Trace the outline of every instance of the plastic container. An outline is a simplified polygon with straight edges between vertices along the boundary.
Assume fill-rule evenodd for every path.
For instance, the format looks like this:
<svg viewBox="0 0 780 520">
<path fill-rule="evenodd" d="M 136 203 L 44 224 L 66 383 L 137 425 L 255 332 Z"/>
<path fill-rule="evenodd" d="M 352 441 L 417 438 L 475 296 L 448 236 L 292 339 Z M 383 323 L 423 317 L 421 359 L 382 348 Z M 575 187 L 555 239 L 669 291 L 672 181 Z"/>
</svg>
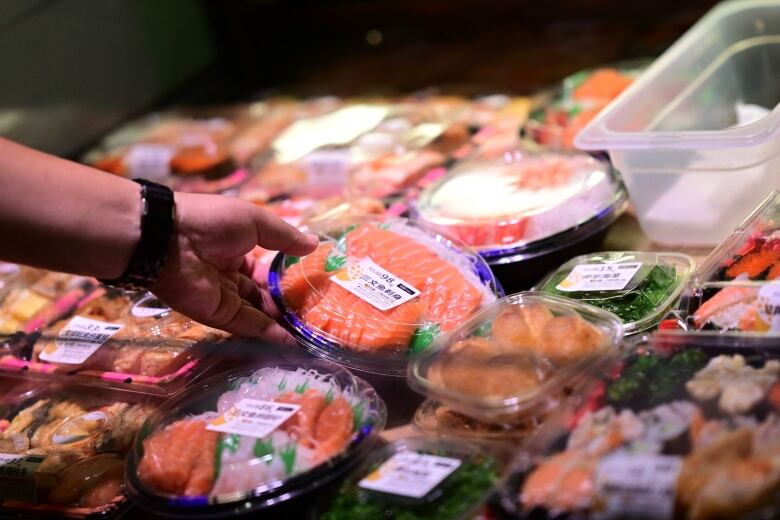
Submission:
<svg viewBox="0 0 780 520">
<path fill-rule="evenodd" d="M 748 216 L 736 228 L 707 258 L 694 275 L 694 281 L 699 283 L 740 280 L 745 281 L 765 281 L 772 280 L 780 276 L 780 266 L 775 268 L 775 264 L 780 264 L 780 205 L 780 192 L 774 191 Z"/>
<path fill-rule="evenodd" d="M 69 381 L 158 394 L 172 394 L 221 359 L 230 346 L 213 344 L 224 338 L 227 334 L 199 324 L 170 309 L 149 293 L 132 293 L 100 287 L 80 302 L 73 314 L 56 322 L 43 330 L 42 334 L 20 335 L 8 340 L 0 352 L 0 371 L 11 373 L 27 372 L 46 378 L 65 378 Z"/>
<path fill-rule="evenodd" d="M 137 439 L 127 467 L 128 491 L 133 502 L 152 514 L 182 518 L 224 518 L 263 511 L 268 514 L 292 500 L 309 502 L 319 489 L 350 469 L 375 446 L 376 433 L 384 427 L 386 412 L 383 402 L 367 384 L 344 369 L 323 360 L 301 360 L 239 369 L 211 378 L 164 404 L 158 414 L 148 421 Z"/>
<path fill-rule="evenodd" d="M 694 337 L 673 343 L 661 341 L 642 347 L 626 360 L 621 373 L 604 376 L 601 390 L 582 409 L 566 411 L 548 423 L 520 462 L 516 478 L 510 478 L 509 495 L 518 502 L 512 516 L 542 518 L 573 516 L 580 518 L 765 518 L 777 517 L 777 487 L 778 419 L 780 362 L 774 354 L 724 354 Z"/>
<path fill-rule="evenodd" d="M 636 59 L 606 65 L 577 72 L 563 79 L 559 86 L 537 95 L 527 120 L 522 130 L 523 136 L 541 145 L 556 149 L 574 149 L 574 139 L 578 132 L 636 79 L 652 61 L 648 59 Z"/>
<path fill-rule="evenodd" d="M 584 150 L 608 150 L 613 164 L 623 174 L 643 230 L 655 242 L 667 245 L 709 246 L 719 243 L 742 217 L 760 202 L 768 190 L 780 186 L 776 172 L 780 164 L 780 109 L 776 108 L 780 98 L 780 62 L 777 58 L 780 47 L 780 3 L 775 0 L 725 2 L 714 8 L 646 70 L 644 74 L 576 137 L 575 145 Z M 754 121 L 742 115 L 745 105 L 762 107 L 773 112 Z"/>
<path fill-rule="evenodd" d="M 0 334 L 13 334 L 19 332 L 29 333 L 36 332 L 71 312 L 88 295 L 98 286 L 94 279 L 61 273 L 47 272 L 41 276 L 35 275 L 27 278 L 22 270 L 21 276 L 10 283 L 0 308 Z"/>
<path fill-rule="evenodd" d="M 334 498 L 319 505 L 316 516 L 325 520 L 344 520 L 374 518 L 457 519 L 474 517 L 488 498 L 493 488 L 500 480 L 506 466 L 505 461 L 475 446 L 451 440 L 412 437 L 399 440 L 373 452 L 350 476 Z"/>
<path fill-rule="evenodd" d="M 268 281 L 270 294 L 280 313 L 278 320 L 306 350 L 315 355 L 363 372 L 393 376 L 405 376 L 409 354 L 425 349 L 438 334 L 452 329 L 485 304 L 493 301 L 502 292 L 483 259 L 470 249 L 442 235 L 423 230 L 403 219 L 376 217 L 325 222 L 317 229 L 322 240 L 319 250 L 302 259 L 279 254 L 272 263 Z"/>
<path fill-rule="evenodd" d="M 625 334 L 629 335 L 644 331 L 658 324 L 677 301 L 695 265 L 694 259 L 688 255 L 676 253 L 623 251 L 597 253 L 576 257 L 559 268 L 538 285 L 540 291 L 560 296 L 572 298 L 614 313 L 623 321 Z"/>
<path fill-rule="evenodd" d="M 620 353 L 619 345 L 623 336 L 622 324 L 614 314 L 568 299 L 540 293 L 529 292 L 508 296 L 487 307 L 452 332 L 438 339 L 435 345 L 414 358 L 409 367 L 408 382 L 412 388 L 466 416 L 492 424 L 525 425 L 531 420 L 541 421 L 570 396 L 582 391 Z"/>
<path fill-rule="evenodd" d="M 118 518 L 128 509 L 123 487 L 125 459 L 135 436 L 146 418 L 154 412 L 157 403 L 148 396 L 92 389 L 71 385 L 38 385 L 35 380 L 3 379 L 0 386 L 14 389 L 4 393 L 0 437 L 0 453 L 2 472 L 0 491 L 0 515 L 7 518 Z"/>
<path fill-rule="evenodd" d="M 597 249 L 608 228 L 622 213 L 626 205 L 625 191 L 616 173 L 609 164 L 580 153 L 556 152 L 533 152 L 518 150 L 496 159 L 465 162 L 455 168 L 447 175 L 421 192 L 413 216 L 419 223 L 460 239 L 480 251 L 508 292 L 527 289 L 550 271 L 550 265 L 560 264 L 573 256 Z"/>
</svg>

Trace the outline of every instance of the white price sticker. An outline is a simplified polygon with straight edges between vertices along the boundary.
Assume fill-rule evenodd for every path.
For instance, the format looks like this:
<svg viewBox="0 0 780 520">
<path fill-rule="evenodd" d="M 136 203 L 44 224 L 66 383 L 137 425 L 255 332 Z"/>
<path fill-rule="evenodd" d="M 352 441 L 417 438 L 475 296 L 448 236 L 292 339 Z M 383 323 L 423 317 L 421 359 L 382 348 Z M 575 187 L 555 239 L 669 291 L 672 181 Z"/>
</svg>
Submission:
<svg viewBox="0 0 780 520">
<path fill-rule="evenodd" d="M 457 459 L 417 453 L 410 451 L 404 451 L 395 454 L 386 461 L 378 468 L 359 482 L 359 486 L 365 489 L 386 493 L 414 498 L 423 498 L 435 488 L 461 465 L 461 461 Z"/>
<path fill-rule="evenodd" d="M 756 307 L 758 311 L 758 316 L 768 330 L 774 332 L 780 331 L 780 283 L 770 283 L 761 286 L 756 301 Z"/>
<path fill-rule="evenodd" d="M 331 276 L 331 280 L 346 290 L 382 311 L 386 311 L 402 304 L 420 295 L 420 291 L 413 286 L 374 263 L 370 258 L 366 257 L 354 262 L 350 262 L 335 275 Z"/>
<path fill-rule="evenodd" d="M 623 290 L 642 266 L 641 261 L 631 263 L 601 264 L 582 264 L 575 266 L 565 279 L 556 286 L 558 290 L 569 292 L 586 291 L 614 291 Z"/>
<path fill-rule="evenodd" d="M 346 187 L 349 179 L 349 173 L 352 157 L 349 149 L 335 149 L 333 150 L 317 150 L 308 155 L 303 161 L 304 169 L 306 173 L 308 185 L 312 187 L 333 189 L 337 190 Z"/>
<path fill-rule="evenodd" d="M 152 180 L 160 180 L 169 176 L 171 172 L 170 163 L 175 151 L 173 147 L 159 144 L 137 144 L 131 148 L 125 159 L 129 172 L 129 177 L 134 178 L 140 178 Z"/>
<path fill-rule="evenodd" d="M 171 309 L 163 304 L 157 297 L 152 294 L 148 294 L 136 302 L 133 306 L 131 310 L 132 315 L 140 318 L 159 317 L 171 312 Z"/>
<path fill-rule="evenodd" d="M 599 496 L 603 499 L 604 509 L 596 517 L 601 518 L 672 518 L 674 511 L 677 483 L 682 464 L 681 457 L 661 455 L 616 453 L 601 460 L 596 468 L 596 483 Z"/>
<path fill-rule="evenodd" d="M 71 319 L 59 333 L 57 339 L 45 347 L 39 357 L 45 361 L 69 364 L 80 364 L 85 361 L 124 326 L 120 323 L 109 323 L 76 316 Z"/>
<path fill-rule="evenodd" d="M 0 454 L 0 498 L 33 503 L 36 501 L 35 474 L 44 459 L 44 456 L 36 455 Z"/>
<path fill-rule="evenodd" d="M 233 434 L 258 438 L 264 438 L 274 431 L 296 413 L 300 409 L 300 405 L 246 398 L 241 400 L 225 413 L 210 421 L 207 430 Z"/>
<path fill-rule="evenodd" d="M 21 267 L 16 264 L 4 262 L 0 262 L 0 275 L 15 275 L 21 271 Z"/>
</svg>

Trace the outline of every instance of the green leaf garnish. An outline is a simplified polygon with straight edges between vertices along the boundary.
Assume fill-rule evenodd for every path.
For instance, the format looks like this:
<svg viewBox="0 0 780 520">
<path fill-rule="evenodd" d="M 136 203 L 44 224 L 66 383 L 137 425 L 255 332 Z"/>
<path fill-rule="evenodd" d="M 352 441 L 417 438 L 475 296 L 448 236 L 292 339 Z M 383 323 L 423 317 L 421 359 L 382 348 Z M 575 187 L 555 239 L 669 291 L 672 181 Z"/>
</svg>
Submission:
<svg viewBox="0 0 780 520">
<path fill-rule="evenodd" d="M 273 445 L 270 439 L 266 440 L 258 439 L 255 444 L 253 451 L 254 455 L 258 458 L 264 458 L 270 455 L 273 455 L 274 450 Z M 272 461 L 272 457 L 270 457 L 265 461 L 267 465 L 270 465 Z"/>
<path fill-rule="evenodd" d="M 297 256 L 286 256 L 284 260 L 284 265 L 285 269 L 290 267 L 296 264 L 301 261 L 301 257 Z"/>
<path fill-rule="evenodd" d="M 418 327 L 413 336 L 409 346 L 411 352 L 416 354 L 422 351 L 429 346 L 440 332 L 440 328 L 438 324 L 428 324 Z"/>
<path fill-rule="evenodd" d="M 285 467 L 285 470 L 288 476 L 291 475 L 294 468 L 296 457 L 297 446 L 294 444 L 289 444 L 284 448 L 280 451 L 279 455 Z"/>
<path fill-rule="evenodd" d="M 342 268 L 346 264 L 347 260 L 346 256 L 334 255 L 330 256 L 326 259 L 325 270 L 326 272 L 330 272 L 335 271 Z"/>
</svg>

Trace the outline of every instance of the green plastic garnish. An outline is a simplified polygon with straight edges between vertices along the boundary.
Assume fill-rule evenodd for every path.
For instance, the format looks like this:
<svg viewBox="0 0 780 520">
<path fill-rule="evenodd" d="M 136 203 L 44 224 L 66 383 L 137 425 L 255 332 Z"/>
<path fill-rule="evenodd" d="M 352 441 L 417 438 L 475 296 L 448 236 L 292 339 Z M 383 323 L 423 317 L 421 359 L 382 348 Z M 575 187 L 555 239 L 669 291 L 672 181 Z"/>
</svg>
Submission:
<svg viewBox="0 0 780 520">
<path fill-rule="evenodd" d="M 293 444 L 289 444 L 284 448 L 280 451 L 279 455 L 284 465 L 287 475 L 292 474 L 294 468 L 296 457 L 297 445 Z"/>
<path fill-rule="evenodd" d="M 416 354 L 424 350 L 432 343 L 434 339 L 440 332 L 440 326 L 437 324 L 427 324 L 418 327 L 413 336 L 409 346 L 411 352 Z"/>
<path fill-rule="evenodd" d="M 291 267 L 291 266 L 296 264 L 301 261 L 301 257 L 297 256 L 286 256 L 284 260 L 284 267 L 287 268 Z"/>
<path fill-rule="evenodd" d="M 486 337 L 490 335 L 492 331 L 492 323 L 483 323 L 473 332 L 473 336 L 482 337 Z"/>
<path fill-rule="evenodd" d="M 347 261 L 347 257 L 339 255 L 333 255 L 326 258 L 325 269 L 326 272 L 330 272 L 335 271 L 341 269 L 345 265 Z"/>
<path fill-rule="evenodd" d="M 308 379 L 301 384 L 297 385 L 294 390 L 295 394 L 296 393 L 302 394 L 308 389 L 309 385 Z"/>
<path fill-rule="evenodd" d="M 284 391 L 287 385 L 287 380 L 285 376 L 277 385 L 277 389 L 281 392 Z"/>
<path fill-rule="evenodd" d="M 353 415 L 353 428 L 356 432 L 362 425 L 363 421 L 364 407 L 362 402 L 352 405 Z"/>
<path fill-rule="evenodd" d="M 259 458 L 263 458 L 274 454 L 273 445 L 271 440 L 266 440 L 258 439 L 255 444 L 253 451 L 254 455 Z M 269 457 L 266 461 L 266 465 L 270 465 L 273 459 Z"/>
<path fill-rule="evenodd" d="M 229 450 L 233 455 L 238 451 L 240 442 L 240 436 L 236 434 L 229 434 L 224 436 L 223 443 L 225 448 Z"/>
</svg>

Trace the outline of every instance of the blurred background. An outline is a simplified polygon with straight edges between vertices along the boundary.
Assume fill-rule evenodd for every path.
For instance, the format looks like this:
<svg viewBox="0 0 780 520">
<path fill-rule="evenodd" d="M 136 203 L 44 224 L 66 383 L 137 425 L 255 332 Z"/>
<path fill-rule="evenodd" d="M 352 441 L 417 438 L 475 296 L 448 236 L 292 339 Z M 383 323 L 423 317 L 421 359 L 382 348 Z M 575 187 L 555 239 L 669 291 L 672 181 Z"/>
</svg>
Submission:
<svg viewBox="0 0 780 520">
<path fill-rule="evenodd" d="M 67 157 L 76 157 L 111 128 L 138 115 L 170 104 L 205 104 L 256 99 L 271 94 L 318 95 L 359 95 L 405 93 L 433 89 L 446 93 L 475 95 L 495 93 L 528 94 L 577 70 L 617 60 L 659 55 L 716 2 L 709 0 L 670 1 L 560 0 L 545 2 L 522 0 L 162 0 L 1 0 L 0 5 L 0 57 L 5 69 L 0 85 L 0 135 Z"/>
</svg>

